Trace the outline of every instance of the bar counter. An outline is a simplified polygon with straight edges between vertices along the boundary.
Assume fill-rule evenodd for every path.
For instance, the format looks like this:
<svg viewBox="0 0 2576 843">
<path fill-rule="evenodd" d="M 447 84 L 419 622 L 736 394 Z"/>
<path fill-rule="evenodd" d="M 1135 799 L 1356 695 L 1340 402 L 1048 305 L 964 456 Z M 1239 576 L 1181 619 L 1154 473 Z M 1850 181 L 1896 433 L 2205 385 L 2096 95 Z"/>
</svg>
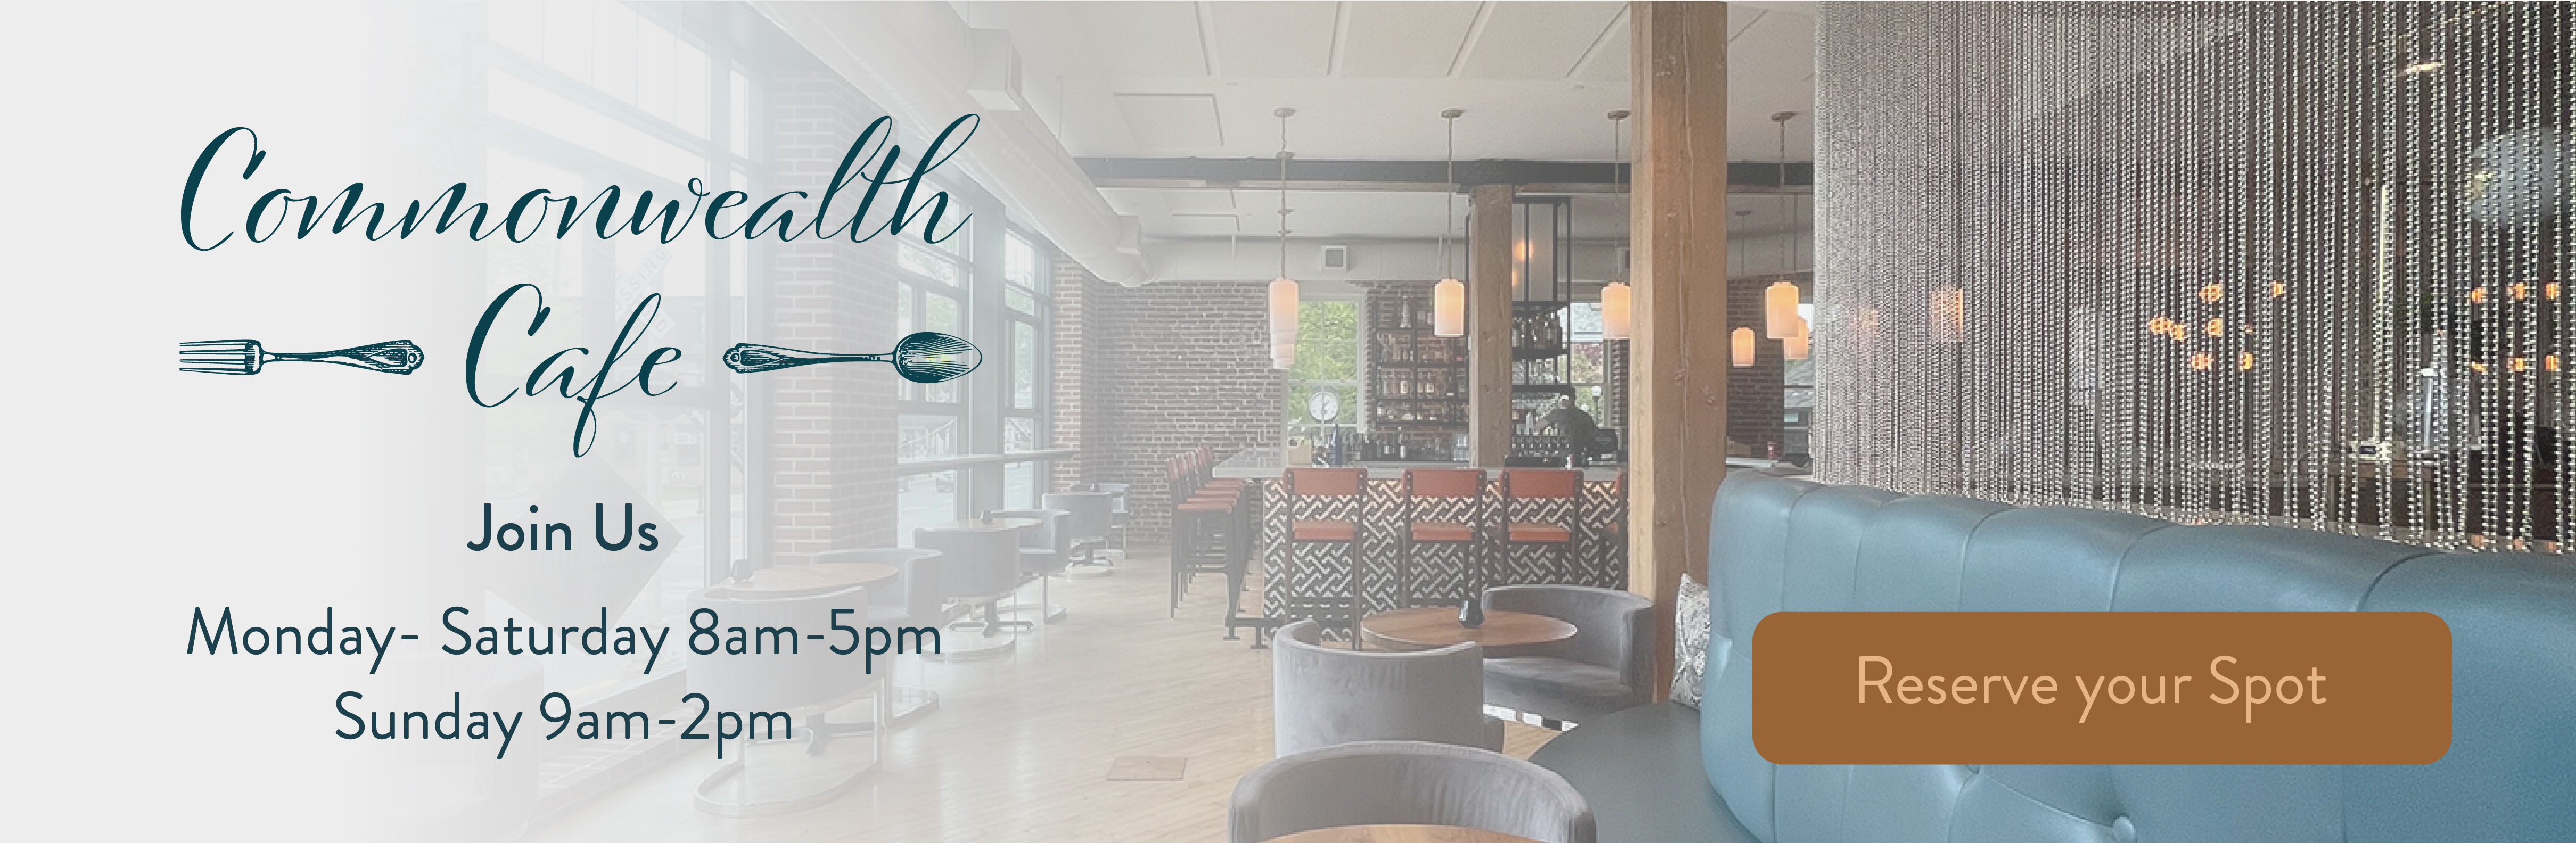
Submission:
<svg viewBox="0 0 2576 843">
<path fill-rule="evenodd" d="M 1285 475 L 1284 452 L 1278 448 L 1255 448 L 1240 451 L 1219 462 L 1211 471 L 1214 477 L 1254 480 L 1277 480 Z M 1456 462 L 1413 461 L 1409 462 L 1354 462 L 1343 467 L 1366 468 L 1370 481 L 1400 481 L 1403 470 L 1411 468 L 1441 469 L 1468 467 Z M 1623 466 L 1595 466 L 1584 469 L 1586 483 L 1610 483 L 1625 470 Z M 1502 469 L 1489 467 L 1485 469 L 1489 475 Z"/>
<path fill-rule="evenodd" d="M 1498 542 L 1487 542 L 1482 565 L 1472 565 L 1456 545 L 1425 545 L 1417 550 L 1410 582 L 1411 605 L 1456 605 L 1487 586 L 1548 583 L 1623 589 L 1627 583 L 1626 501 L 1621 467 L 1584 468 L 1584 482 L 1574 503 L 1525 501 L 1514 506 L 1513 521 L 1566 524 L 1575 533 L 1569 564 L 1561 564 L 1553 550 L 1530 545 L 1514 549 L 1507 556 Z M 1213 477 L 1244 479 L 1254 486 L 1260 536 L 1255 548 L 1264 583 L 1258 617 L 1229 618 L 1227 626 L 1273 627 L 1299 617 L 1321 617 L 1329 629 L 1347 625 L 1353 574 L 1340 546 L 1308 546 L 1290 565 L 1284 455 L 1277 447 L 1239 451 L 1212 467 Z M 1357 463 L 1345 467 L 1366 468 L 1368 480 L 1358 513 L 1314 510 L 1305 517 L 1355 518 L 1361 526 L 1361 614 L 1400 608 L 1398 580 L 1406 511 L 1401 478 L 1407 468 L 1441 469 L 1466 467 L 1453 463 Z M 1424 499 L 1414 517 L 1424 521 L 1466 522 L 1471 514 L 1465 499 Z M 1485 533 L 1501 521 L 1497 468 L 1486 468 L 1487 490 L 1483 500 Z M 1338 607 L 1319 611 L 1315 604 L 1339 601 Z"/>
</svg>

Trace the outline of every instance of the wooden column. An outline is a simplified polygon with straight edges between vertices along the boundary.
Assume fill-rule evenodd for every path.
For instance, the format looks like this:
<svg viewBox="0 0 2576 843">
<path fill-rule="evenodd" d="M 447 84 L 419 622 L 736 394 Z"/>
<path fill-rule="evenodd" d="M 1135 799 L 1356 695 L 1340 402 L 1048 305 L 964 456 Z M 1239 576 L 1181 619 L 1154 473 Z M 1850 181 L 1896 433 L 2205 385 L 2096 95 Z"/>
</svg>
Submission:
<svg viewBox="0 0 2576 843">
<path fill-rule="evenodd" d="M 1513 220 L 1515 187 L 1511 185 L 1478 185 L 1471 192 L 1470 249 L 1470 277 L 1467 281 L 1470 385 L 1470 466 L 1501 467 L 1511 445 Z"/>
<path fill-rule="evenodd" d="M 1655 655 L 1659 678 L 1671 675 L 1673 599 L 1683 572 L 1707 582 L 1708 508 L 1724 475 L 1729 355 L 1727 224 L 1727 7 L 1726 3 L 1632 2 L 1632 101 L 1637 117 L 1635 186 L 1631 208 L 1633 323 L 1631 388 L 1630 589 L 1656 601 Z M 1657 681 L 1656 697 L 1666 696 L 1668 682 Z"/>
</svg>

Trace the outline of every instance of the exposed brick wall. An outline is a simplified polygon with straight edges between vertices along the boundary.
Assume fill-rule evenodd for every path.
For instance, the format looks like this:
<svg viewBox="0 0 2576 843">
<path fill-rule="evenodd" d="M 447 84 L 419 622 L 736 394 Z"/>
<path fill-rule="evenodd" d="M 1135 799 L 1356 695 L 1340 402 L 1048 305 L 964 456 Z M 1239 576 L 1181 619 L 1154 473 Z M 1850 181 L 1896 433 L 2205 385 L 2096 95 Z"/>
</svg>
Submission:
<svg viewBox="0 0 2576 843">
<path fill-rule="evenodd" d="M 1269 368 L 1265 285 L 1258 283 L 1155 283 L 1134 289 L 1100 282 L 1067 259 L 1056 263 L 1056 447 L 1081 447 L 1083 455 L 1058 472 L 1059 482 L 1130 482 L 1131 535 L 1139 543 L 1159 543 L 1167 526 L 1169 504 L 1163 462 L 1172 455 L 1205 444 L 1221 458 L 1242 449 L 1281 445 L 1283 373 Z"/>
<path fill-rule="evenodd" d="M 794 563 L 822 550 L 895 544 L 896 377 L 887 366 L 810 366 L 762 374 L 769 413 L 769 510 L 766 521 L 774 562 Z M 886 349 L 895 338 L 896 270 L 890 241 L 802 240 L 770 246 L 771 308 L 766 315 L 768 343 L 807 349 Z M 781 80 L 766 88 L 775 190 L 804 190 L 819 196 L 852 139 L 881 112 L 836 76 Z"/>
</svg>

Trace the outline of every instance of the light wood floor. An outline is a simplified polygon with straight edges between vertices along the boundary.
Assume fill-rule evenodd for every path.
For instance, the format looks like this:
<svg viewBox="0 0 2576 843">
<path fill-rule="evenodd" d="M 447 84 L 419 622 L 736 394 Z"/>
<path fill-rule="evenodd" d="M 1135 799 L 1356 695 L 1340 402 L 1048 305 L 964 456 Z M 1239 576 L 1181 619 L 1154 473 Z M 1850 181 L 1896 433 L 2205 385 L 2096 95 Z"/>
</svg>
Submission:
<svg viewBox="0 0 2576 843">
<path fill-rule="evenodd" d="M 695 784 L 718 764 L 708 751 L 650 769 L 619 789 L 530 830 L 527 841 L 978 841 L 1223 841 L 1227 800 L 1238 777 L 1272 758 L 1269 650 L 1249 650 L 1249 640 L 1222 641 L 1223 577 L 1202 575 L 1176 618 L 1166 618 L 1165 561 L 1153 550 L 1139 549 L 1112 576 L 1056 581 L 1052 598 L 1069 609 L 1068 617 L 1038 633 L 1023 633 L 1012 656 L 983 662 L 903 666 L 900 681 L 937 690 L 941 707 L 889 736 L 884 767 L 834 804 L 778 817 L 727 820 L 699 812 L 691 801 Z M 1186 757 L 1186 773 L 1179 781 L 1109 781 L 1112 760 L 1124 756 Z M 1524 758 L 1556 733 L 1508 723 L 1506 752 Z M 848 738 L 850 750 L 865 754 L 865 737 Z"/>
</svg>

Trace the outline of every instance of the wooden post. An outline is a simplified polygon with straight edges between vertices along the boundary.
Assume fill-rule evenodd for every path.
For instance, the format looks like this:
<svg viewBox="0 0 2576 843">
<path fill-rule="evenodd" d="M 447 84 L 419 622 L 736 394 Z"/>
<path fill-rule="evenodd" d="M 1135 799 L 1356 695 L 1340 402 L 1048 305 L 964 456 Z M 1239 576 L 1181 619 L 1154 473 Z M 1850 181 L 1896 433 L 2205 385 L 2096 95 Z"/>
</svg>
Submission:
<svg viewBox="0 0 2576 843">
<path fill-rule="evenodd" d="M 1683 572 L 1706 582 L 1710 503 L 1725 473 L 1729 355 L 1727 227 L 1727 4 L 1658 1 L 1632 3 L 1632 98 L 1637 117 L 1635 186 L 1631 208 L 1633 324 L 1631 389 L 1630 589 L 1655 600 L 1657 677 L 1671 676 L 1674 598 Z M 1666 697 L 1669 683 L 1657 681 L 1654 695 Z"/>
<path fill-rule="evenodd" d="M 1470 385 L 1470 466 L 1502 467 L 1511 444 L 1513 294 L 1512 289 L 1514 185 L 1478 185 L 1471 192 L 1470 277 L 1467 281 Z"/>
</svg>

